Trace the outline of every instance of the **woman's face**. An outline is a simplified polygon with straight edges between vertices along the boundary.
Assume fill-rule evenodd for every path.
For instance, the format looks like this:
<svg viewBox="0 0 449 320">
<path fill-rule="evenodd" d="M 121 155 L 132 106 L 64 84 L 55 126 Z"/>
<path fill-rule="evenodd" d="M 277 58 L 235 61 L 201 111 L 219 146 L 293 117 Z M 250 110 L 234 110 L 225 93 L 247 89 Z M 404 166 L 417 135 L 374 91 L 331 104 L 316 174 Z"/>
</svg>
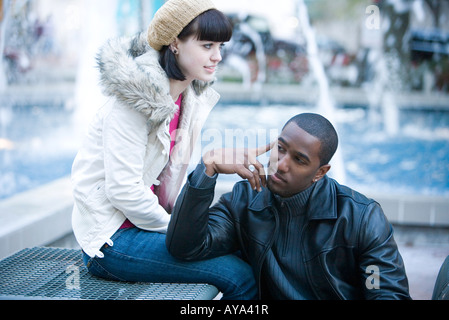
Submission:
<svg viewBox="0 0 449 320">
<path fill-rule="evenodd" d="M 220 42 L 205 41 L 197 40 L 196 36 L 192 36 L 183 41 L 178 38 L 173 45 L 178 51 L 177 59 L 180 69 L 183 73 L 188 81 L 199 80 L 206 81 L 206 82 L 214 80 L 217 66 L 222 61 L 221 50 L 224 44 Z"/>
</svg>

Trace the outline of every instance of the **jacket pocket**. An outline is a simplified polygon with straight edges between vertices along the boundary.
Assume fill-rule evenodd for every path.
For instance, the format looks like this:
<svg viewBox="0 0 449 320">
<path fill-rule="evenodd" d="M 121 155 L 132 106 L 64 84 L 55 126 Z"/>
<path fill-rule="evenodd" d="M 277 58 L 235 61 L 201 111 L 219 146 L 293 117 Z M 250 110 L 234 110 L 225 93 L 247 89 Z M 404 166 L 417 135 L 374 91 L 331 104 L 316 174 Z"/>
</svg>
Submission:
<svg viewBox="0 0 449 320">
<path fill-rule="evenodd" d="M 105 181 L 101 180 L 93 189 L 89 196 L 86 200 L 86 206 L 88 211 L 92 213 L 97 223 L 103 223 L 111 217 L 117 210 L 110 202 L 106 195 L 105 186 Z"/>
<path fill-rule="evenodd" d="M 358 261 L 355 261 L 353 248 L 345 246 L 337 246 L 333 248 L 326 249 L 316 255 L 305 261 L 305 264 L 310 284 L 318 298 L 327 300 L 338 299 L 356 299 L 359 297 L 360 275 L 356 267 Z"/>
</svg>

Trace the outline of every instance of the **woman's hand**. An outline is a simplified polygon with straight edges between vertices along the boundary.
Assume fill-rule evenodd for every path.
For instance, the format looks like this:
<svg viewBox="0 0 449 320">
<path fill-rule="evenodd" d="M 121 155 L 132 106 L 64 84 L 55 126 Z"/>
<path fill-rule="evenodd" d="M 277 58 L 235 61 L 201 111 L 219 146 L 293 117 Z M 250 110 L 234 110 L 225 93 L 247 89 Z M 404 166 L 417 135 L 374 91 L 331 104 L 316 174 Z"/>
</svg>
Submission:
<svg viewBox="0 0 449 320">
<path fill-rule="evenodd" d="M 272 149 L 275 143 L 270 143 L 268 145 L 252 149 L 243 148 L 237 149 L 218 149 L 207 152 L 203 157 L 203 161 L 206 167 L 206 174 L 212 176 L 217 173 L 220 174 L 237 174 L 244 179 L 248 180 L 254 190 L 261 191 L 261 186 L 266 187 L 266 175 L 263 165 L 256 158 Z"/>
</svg>

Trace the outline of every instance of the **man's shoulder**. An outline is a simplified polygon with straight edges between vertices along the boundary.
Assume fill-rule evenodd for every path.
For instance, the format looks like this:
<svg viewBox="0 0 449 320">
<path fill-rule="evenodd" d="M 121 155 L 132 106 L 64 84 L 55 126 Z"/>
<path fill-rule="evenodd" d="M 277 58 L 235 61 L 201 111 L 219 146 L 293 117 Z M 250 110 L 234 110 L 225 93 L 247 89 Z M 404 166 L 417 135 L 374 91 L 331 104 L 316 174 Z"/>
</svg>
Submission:
<svg viewBox="0 0 449 320">
<path fill-rule="evenodd" d="M 236 182 L 233 187 L 231 193 L 233 197 L 237 197 L 241 199 L 248 199 L 247 201 L 251 200 L 256 194 L 257 196 L 257 191 L 253 190 L 249 181 L 245 180 L 241 180 L 241 181 Z"/>
<path fill-rule="evenodd" d="M 341 200 L 352 201 L 358 204 L 367 206 L 372 204 L 377 203 L 377 201 L 356 190 L 348 186 L 340 184 L 334 180 L 333 181 L 335 185 L 337 197 Z"/>
<path fill-rule="evenodd" d="M 242 180 L 237 182 L 233 185 L 232 191 L 223 194 L 222 199 L 230 203 L 234 206 L 241 208 L 264 208 L 270 204 L 270 191 L 264 187 L 261 192 L 252 189 L 251 184 L 246 180 Z"/>
<path fill-rule="evenodd" d="M 335 183 L 336 188 L 337 210 L 337 217 L 345 219 L 350 218 L 361 222 L 364 221 L 370 224 L 372 229 L 388 233 L 390 229 L 388 221 L 380 204 L 375 200 L 347 186 Z"/>
</svg>

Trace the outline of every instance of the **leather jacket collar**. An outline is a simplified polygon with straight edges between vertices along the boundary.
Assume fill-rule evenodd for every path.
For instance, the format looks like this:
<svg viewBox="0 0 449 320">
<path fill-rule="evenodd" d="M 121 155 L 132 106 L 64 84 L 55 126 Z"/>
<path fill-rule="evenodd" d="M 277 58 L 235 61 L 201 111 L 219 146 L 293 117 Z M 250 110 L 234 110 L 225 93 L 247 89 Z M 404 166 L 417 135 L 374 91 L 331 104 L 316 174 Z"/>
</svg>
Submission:
<svg viewBox="0 0 449 320">
<path fill-rule="evenodd" d="M 309 220 L 337 219 L 337 213 L 336 192 L 335 182 L 331 184 L 331 180 L 325 175 L 322 179 L 316 182 L 311 193 L 308 205 L 307 215 Z M 275 206 L 275 201 L 273 193 L 265 187 L 262 192 L 258 193 L 250 204 L 248 208 L 253 211 L 262 211 L 269 207 Z M 332 208 L 329 210 L 323 210 L 323 208 Z"/>
</svg>

